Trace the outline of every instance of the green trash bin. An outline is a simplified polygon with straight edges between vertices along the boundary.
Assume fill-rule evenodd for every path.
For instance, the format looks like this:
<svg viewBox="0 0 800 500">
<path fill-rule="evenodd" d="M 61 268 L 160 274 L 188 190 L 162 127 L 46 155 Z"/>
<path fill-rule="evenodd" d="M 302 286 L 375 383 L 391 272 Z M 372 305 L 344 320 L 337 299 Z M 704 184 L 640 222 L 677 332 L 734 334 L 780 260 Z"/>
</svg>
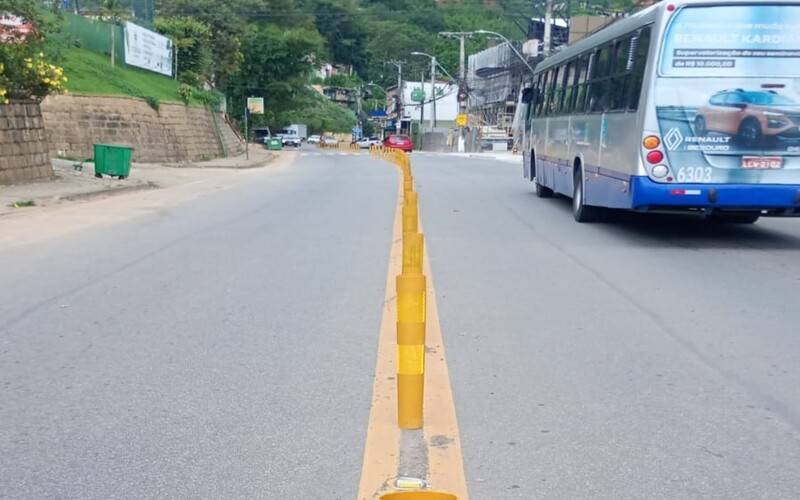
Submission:
<svg viewBox="0 0 800 500">
<path fill-rule="evenodd" d="M 104 175 L 115 176 L 121 179 L 127 178 L 130 173 L 130 169 L 133 152 L 133 148 L 128 146 L 121 145 L 101 144 L 94 144 L 94 153 L 95 177 L 101 177 Z"/>
<path fill-rule="evenodd" d="M 280 150 L 284 147 L 283 146 L 281 139 L 277 138 L 270 138 L 267 143 L 267 149 L 270 150 Z"/>
</svg>

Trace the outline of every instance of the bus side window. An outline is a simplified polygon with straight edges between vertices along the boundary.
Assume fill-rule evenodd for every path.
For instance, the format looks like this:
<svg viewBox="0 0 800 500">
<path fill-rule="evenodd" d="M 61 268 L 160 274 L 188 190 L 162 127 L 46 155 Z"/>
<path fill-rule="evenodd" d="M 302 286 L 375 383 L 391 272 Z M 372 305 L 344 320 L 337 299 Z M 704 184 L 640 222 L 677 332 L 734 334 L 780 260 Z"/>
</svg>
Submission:
<svg viewBox="0 0 800 500">
<path fill-rule="evenodd" d="M 633 36 L 619 41 L 615 45 L 615 52 L 613 68 L 614 75 L 611 81 L 610 90 L 609 109 L 613 111 L 624 111 L 626 108 L 626 103 L 630 82 L 630 74 L 632 67 L 633 57 L 632 53 L 633 45 Z"/>
<path fill-rule="evenodd" d="M 581 72 L 579 76 L 578 91 L 576 102 L 574 106 L 574 111 L 581 113 L 586 111 L 586 97 L 588 93 L 588 83 L 591 79 L 591 75 L 594 70 L 595 53 L 591 53 L 593 54 L 581 56 Z"/>
<path fill-rule="evenodd" d="M 608 82 L 609 84 L 608 74 L 611 60 L 610 53 L 611 46 L 608 45 L 601 48 L 597 53 L 597 71 L 592 76 L 589 93 L 589 102 L 588 107 L 589 112 L 601 112 L 607 110 L 608 92 Z"/>
<path fill-rule="evenodd" d="M 633 37 L 631 44 L 631 52 L 634 58 L 633 65 L 633 70 L 631 77 L 630 90 L 627 92 L 630 97 L 630 101 L 627 108 L 632 111 L 637 110 L 642 91 L 643 81 L 645 70 L 647 64 L 650 41 L 650 28 L 648 27 L 641 30 L 638 34 Z"/>
<path fill-rule="evenodd" d="M 571 61 L 566 66 L 566 70 L 564 71 L 562 89 L 559 101 L 558 111 L 561 113 L 570 112 L 569 103 L 572 97 L 572 83 L 573 83 L 576 66 L 576 61 Z"/>
<path fill-rule="evenodd" d="M 546 72 L 539 75 L 539 79 L 537 87 L 538 91 L 537 93 L 536 112 L 535 111 L 536 116 L 542 116 L 545 102 L 546 91 L 547 81 L 547 74 Z"/>
<path fill-rule="evenodd" d="M 545 114 L 549 116 L 549 115 L 553 114 L 553 108 L 555 100 L 555 92 L 560 68 L 554 68 L 549 71 L 547 96 Z"/>
</svg>

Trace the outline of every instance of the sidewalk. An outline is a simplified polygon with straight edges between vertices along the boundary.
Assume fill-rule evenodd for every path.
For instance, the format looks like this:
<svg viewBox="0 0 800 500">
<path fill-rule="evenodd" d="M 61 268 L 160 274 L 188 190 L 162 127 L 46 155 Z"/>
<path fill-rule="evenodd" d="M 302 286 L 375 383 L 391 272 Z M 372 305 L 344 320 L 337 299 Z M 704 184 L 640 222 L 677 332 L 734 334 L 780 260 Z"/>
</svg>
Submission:
<svg viewBox="0 0 800 500">
<path fill-rule="evenodd" d="M 108 178 L 94 178 L 94 163 L 84 163 L 82 169 L 75 169 L 76 161 L 62 160 L 51 160 L 55 175 L 53 180 L 6 186 L 0 184 L 0 217 L 15 213 L 23 213 L 32 206 L 38 207 L 49 206 L 70 202 L 87 200 L 135 191 L 168 187 L 195 181 L 202 171 L 209 173 L 217 169 L 250 169 L 263 167 L 275 160 L 279 155 L 256 146 L 251 148 L 249 161 L 244 155 L 207 161 L 182 164 L 156 164 L 134 163 L 131 168 L 131 176 L 123 180 Z"/>
<path fill-rule="evenodd" d="M 265 166 L 276 158 L 278 153 L 266 150 L 263 145 L 255 144 L 249 144 L 249 160 L 245 154 L 232 157 L 224 158 L 220 158 L 204 161 L 189 162 L 181 163 L 169 163 L 163 165 L 165 166 L 179 168 L 217 168 L 240 169 L 259 168 Z"/>
</svg>

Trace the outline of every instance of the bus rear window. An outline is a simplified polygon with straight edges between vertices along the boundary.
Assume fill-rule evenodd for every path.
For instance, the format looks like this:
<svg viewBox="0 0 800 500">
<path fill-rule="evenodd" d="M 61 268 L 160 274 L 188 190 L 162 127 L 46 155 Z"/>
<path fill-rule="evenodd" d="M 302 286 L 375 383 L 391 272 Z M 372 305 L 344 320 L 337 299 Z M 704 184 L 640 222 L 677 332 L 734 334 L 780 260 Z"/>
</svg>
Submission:
<svg viewBox="0 0 800 500">
<path fill-rule="evenodd" d="M 800 75 L 800 5 L 733 5 L 684 7 L 674 14 L 665 36 L 660 66 L 660 75 L 675 77 L 740 77 L 769 75 L 775 77 Z"/>
</svg>

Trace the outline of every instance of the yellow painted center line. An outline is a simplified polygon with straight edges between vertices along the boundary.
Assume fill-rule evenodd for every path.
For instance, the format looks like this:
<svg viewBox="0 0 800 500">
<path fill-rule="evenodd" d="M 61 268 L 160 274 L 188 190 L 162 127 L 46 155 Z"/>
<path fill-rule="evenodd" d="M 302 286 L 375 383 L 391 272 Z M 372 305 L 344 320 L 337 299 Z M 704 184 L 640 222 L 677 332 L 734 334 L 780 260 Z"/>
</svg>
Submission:
<svg viewBox="0 0 800 500">
<path fill-rule="evenodd" d="M 391 249 L 387 275 L 385 299 L 381 324 L 372 401 L 358 495 L 358 500 L 373 500 L 394 489 L 394 482 L 398 475 L 400 448 L 400 430 L 397 424 L 396 349 L 396 306 L 395 279 L 402 269 L 402 175 L 400 175 Z M 423 431 L 428 457 L 428 482 L 430 488 L 455 494 L 459 500 L 469 499 L 465 478 L 460 438 L 447 365 L 430 265 L 426 254 L 423 261 L 423 269 L 428 281 L 427 296 L 427 350 L 425 364 L 424 426 Z"/>
<path fill-rule="evenodd" d="M 373 388 L 373 393 L 358 496 L 358 500 L 370 500 L 378 498 L 381 494 L 391 490 L 398 471 L 400 442 L 400 430 L 396 422 L 396 361 L 395 357 L 396 343 L 396 303 L 395 280 L 402 268 L 402 185 L 398 191 L 387 277 L 385 298 L 379 336 L 378 351 Z"/>
</svg>

